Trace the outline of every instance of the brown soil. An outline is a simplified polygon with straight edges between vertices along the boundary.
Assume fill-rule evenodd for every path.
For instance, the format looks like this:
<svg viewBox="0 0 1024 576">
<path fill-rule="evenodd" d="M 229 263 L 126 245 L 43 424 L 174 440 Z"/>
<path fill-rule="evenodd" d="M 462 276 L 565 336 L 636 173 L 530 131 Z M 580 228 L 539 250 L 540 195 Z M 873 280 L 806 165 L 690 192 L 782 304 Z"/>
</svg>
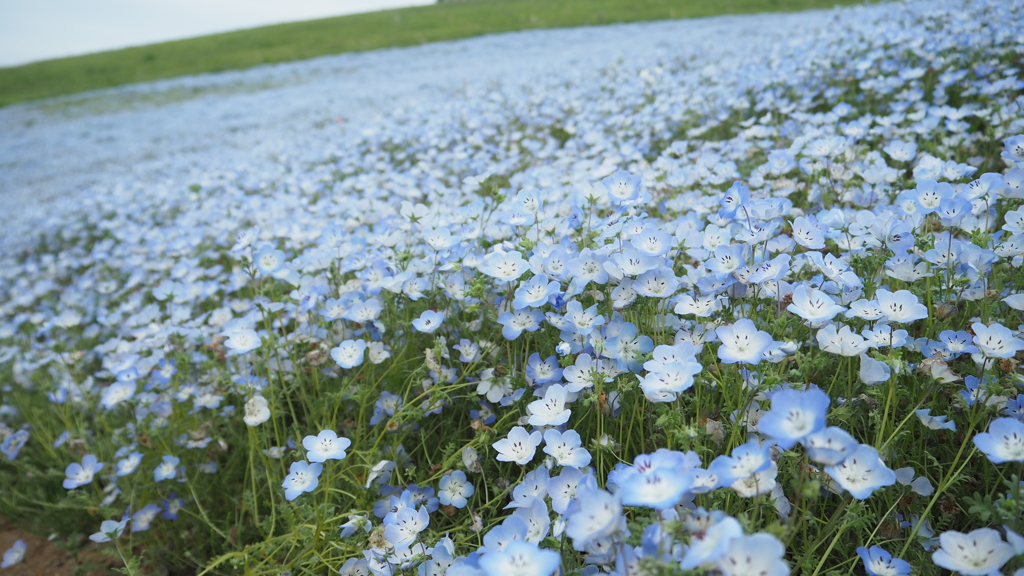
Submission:
<svg viewBox="0 0 1024 576">
<path fill-rule="evenodd" d="M 0 555 L 20 539 L 26 543 L 27 549 L 23 561 L 0 571 L 0 576 L 74 576 L 76 567 L 82 567 L 77 574 L 84 576 L 105 576 L 116 573 L 109 568 L 116 564 L 113 559 L 98 552 L 97 546 L 90 542 L 75 554 L 59 547 L 41 536 L 18 529 L 8 524 L 5 518 L 0 517 Z"/>
</svg>

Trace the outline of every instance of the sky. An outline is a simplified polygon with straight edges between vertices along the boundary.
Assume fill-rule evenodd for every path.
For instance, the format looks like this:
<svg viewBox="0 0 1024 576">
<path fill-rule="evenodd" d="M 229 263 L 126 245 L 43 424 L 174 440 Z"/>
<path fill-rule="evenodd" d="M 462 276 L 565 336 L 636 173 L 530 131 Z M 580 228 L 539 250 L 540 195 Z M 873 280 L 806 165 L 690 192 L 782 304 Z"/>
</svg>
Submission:
<svg viewBox="0 0 1024 576">
<path fill-rule="evenodd" d="M 413 5 L 432 4 L 435 0 L 0 0 L 0 67 L 16 65 L 34 61 L 152 43 L 283 22 L 304 20 Z"/>
</svg>

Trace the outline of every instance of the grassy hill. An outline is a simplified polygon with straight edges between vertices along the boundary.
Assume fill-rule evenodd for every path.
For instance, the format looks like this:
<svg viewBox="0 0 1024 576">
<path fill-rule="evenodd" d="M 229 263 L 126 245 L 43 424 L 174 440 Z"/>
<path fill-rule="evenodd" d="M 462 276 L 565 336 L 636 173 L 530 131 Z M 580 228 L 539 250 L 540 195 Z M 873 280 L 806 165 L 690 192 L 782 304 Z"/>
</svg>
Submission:
<svg viewBox="0 0 1024 576">
<path fill-rule="evenodd" d="M 733 14 L 825 8 L 838 4 L 854 4 L 857 0 L 467 0 L 276 25 L 40 62 L 0 69 L 0 107 L 19 102 L 144 81 L 236 69 L 340 53 L 419 44 L 524 29 L 563 27 Z"/>
</svg>

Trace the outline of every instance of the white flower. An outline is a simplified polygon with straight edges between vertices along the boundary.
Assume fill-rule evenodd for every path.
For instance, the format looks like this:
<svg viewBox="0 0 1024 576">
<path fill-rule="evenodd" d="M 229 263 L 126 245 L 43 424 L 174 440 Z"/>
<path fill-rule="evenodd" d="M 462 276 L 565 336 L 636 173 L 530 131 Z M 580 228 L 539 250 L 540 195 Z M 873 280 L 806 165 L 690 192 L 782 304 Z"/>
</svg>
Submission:
<svg viewBox="0 0 1024 576">
<path fill-rule="evenodd" d="M 1013 546 L 1003 541 L 997 530 L 989 528 L 981 528 L 966 534 L 954 531 L 943 532 L 939 537 L 941 548 L 932 554 L 933 563 L 941 567 L 968 576 L 984 576 L 999 570 L 1014 554 Z"/>
<path fill-rule="evenodd" d="M 249 426 L 256 426 L 268 420 L 271 415 L 267 401 L 262 395 L 256 394 L 245 403 L 245 414 L 243 418 L 244 422 Z"/>
<path fill-rule="evenodd" d="M 1000 358 L 1008 358 L 1014 356 L 1016 352 L 1024 348 L 1024 341 L 1014 337 L 1009 329 L 997 323 L 987 326 L 979 322 L 975 322 L 971 325 L 975 335 L 973 340 L 985 356 Z"/>
<path fill-rule="evenodd" d="M 543 399 L 532 402 L 527 406 L 530 413 L 529 424 L 535 426 L 558 426 L 568 421 L 571 411 L 565 407 L 567 396 L 566 388 L 558 384 L 552 384 L 547 388 Z"/>
<path fill-rule="evenodd" d="M 496 442 L 492 446 L 498 451 L 497 460 L 507 462 L 515 462 L 521 465 L 527 464 L 534 457 L 536 450 L 542 440 L 542 434 L 538 431 L 529 434 L 522 426 L 515 426 L 509 433 L 507 437 Z"/>
</svg>

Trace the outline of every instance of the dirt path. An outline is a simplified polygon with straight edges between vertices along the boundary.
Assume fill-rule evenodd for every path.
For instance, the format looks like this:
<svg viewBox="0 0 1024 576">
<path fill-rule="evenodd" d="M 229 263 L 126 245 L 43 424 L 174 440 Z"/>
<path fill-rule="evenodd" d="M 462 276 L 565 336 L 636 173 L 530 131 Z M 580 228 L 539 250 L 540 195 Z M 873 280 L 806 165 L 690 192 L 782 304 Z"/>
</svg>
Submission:
<svg viewBox="0 0 1024 576">
<path fill-rule="evenodd" d="M 0 569 L 0 576 L 73 576 L 74 569 L 80 565 L 88 569 L 87 576 L 104 576 L 116 573 L 109 569 L 114 563 L 112 559 L 100 553 L 91 543 L 87 545 L 77 554 L 77 558 L 70 552 L 61 548 L 41 536 L 18 529 L 7 523 L 6 519 L 0 517 L 0 554 L 8 549 L 19 539 L 27 544 L 25 559 L 21 562 L 5 569 Z"/>
</svg>

